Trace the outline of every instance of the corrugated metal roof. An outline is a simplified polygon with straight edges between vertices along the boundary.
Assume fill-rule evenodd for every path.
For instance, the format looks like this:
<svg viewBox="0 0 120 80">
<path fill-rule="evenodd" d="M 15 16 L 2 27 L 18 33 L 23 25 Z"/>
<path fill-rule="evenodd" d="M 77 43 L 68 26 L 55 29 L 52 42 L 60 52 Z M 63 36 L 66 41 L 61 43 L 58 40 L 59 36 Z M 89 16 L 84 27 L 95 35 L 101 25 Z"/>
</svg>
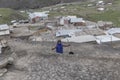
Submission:
<svg viewBox="0 0 120 80">
<path fill-rule="evenodd" d="M 79 43 L 88 42 L 95 41 L 95 37 L 91 35 L 84 35 L 80 36 L 76 36 L 78 37 L 74 36 L 69 38 L 62 39 L 63 42 L 69 42 L 67 41 L 71 42 L 74 42 Z"/>
<path fill-rule="evenodd" d="M 71 19 L 72 18 L 77 18 L 77 16 L 68 16 L 66 17 Z"/>
<path fill-rule="evenodd" d="M 120 33 L 120 28 L 112 28 L 108 30 L 107 33 L 109 34 L 113 34 Z"/>
<path fill-rule="evenodd" d="M 10 31 L 8 30 L 4 31 L 0 31 L 0 35 L 6 35 L 10 34 Z"/>
<path fill-rule="evenodd" d="M 56 35 L 57 37 L 62 36 L 67 36 L 65 35 L 70 36 L 71 36 L 75 34 L 75 32 L 82 31 L 81 29 L 75 29 L 71 30 L 58 30 L 56 33 Z"/>
<path fill-rule="evenodd" d="M 0 26 L 0 30 L 5 30 L 9 29 L 9 26 L 7 24 L 3 24 L 1 25 Z"/>
<path fill-rule="evenodd" d="M 86 22 L 82 19 L 84 18 L 71 18 L 70 22 L 72 23 L 77 22 Z"/>
<path fill-rule="evenodd" d="M 96 42 L 99 44 L 107 42 L 116 41 L 120 41 L 120 38 L 115 37 L 111 35 L 104 35 L 100 36 L 96 36 Z"/>
<path fill-rule="evenodd" d="M 49 17 L 47 16 L 49 15 L 44 12 L 33 12 L 35 13 L 30 13 L 29 16 L 31 18 L 38 17 L 36 16 L 41 17 Z"/>
</svg>

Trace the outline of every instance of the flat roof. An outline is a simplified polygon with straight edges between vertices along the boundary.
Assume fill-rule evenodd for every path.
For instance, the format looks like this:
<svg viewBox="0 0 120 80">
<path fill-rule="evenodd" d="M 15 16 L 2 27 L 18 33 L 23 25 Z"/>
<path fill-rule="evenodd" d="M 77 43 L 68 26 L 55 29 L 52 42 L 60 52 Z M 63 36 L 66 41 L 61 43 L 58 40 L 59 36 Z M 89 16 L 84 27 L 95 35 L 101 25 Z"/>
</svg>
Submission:
<svg viewBox="0 0 120 80">
<path fill-rule="evenodd" d="M 9 29 L 9 26 L 7 24 L 3 24 L 1 25 L 0 26 L 0 30 L 5 30 Z"/>
</svg>

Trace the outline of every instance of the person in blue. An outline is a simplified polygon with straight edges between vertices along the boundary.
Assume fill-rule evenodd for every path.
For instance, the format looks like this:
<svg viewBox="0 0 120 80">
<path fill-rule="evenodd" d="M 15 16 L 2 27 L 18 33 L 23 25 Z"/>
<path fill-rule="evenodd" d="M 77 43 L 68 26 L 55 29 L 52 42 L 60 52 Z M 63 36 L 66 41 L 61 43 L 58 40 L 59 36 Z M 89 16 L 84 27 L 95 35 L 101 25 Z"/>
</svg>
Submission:
<svg viewBox="0 0 120 80">
<path fill-rule="evenodd" d="M 52 50 L 56 49 L 56 52 L 62 54 L 63 52 L 63 47 L 67 47 L 71 45 L 63 45 L 61 41 L 62 40 L 58 40 L 56 45 L 53 49 L 52 47 Z"/>
</svg>

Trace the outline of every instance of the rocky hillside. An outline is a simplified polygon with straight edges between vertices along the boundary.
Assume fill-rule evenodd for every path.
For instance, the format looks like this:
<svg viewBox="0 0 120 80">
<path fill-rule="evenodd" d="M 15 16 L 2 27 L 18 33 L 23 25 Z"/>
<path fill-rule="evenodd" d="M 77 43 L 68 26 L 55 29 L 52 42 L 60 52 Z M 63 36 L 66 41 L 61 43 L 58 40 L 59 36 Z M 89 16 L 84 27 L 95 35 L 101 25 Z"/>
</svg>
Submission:
<svg viewBox="0 0 120 80">
<path fill-rule="evenodd" d="M 10 7 L 9 8 L 19 9 L 23 8 L 21 9 L 32 8 L 38 8 L 46 6 L 55 5 L 56 4 L 69 2 L 82 1 L 87 1 L 85 0 L 0 0 L 0 7 L 8 7 L 6 8 Z"/>
</svg>

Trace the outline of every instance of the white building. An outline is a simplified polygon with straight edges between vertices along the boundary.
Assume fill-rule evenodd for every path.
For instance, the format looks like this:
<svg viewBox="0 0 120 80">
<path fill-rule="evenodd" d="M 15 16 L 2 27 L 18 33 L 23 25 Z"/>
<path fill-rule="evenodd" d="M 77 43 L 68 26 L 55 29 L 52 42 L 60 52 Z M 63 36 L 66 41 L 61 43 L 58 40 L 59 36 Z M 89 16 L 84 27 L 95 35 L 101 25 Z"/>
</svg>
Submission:
<svg viewBox="0 0 120 80">
<path fill-rule="evenodd" d="M 99 11 L 104 11 L 106 9 L 103 7 L 101 7 L 96 9 Z"/>
<path fill-rule="evenodd" d="M 70 22 L 72 23 L 76 23 L 83 22 L 84 24 L 85 20 L 84 22 L 83 18 L 71 18 Z"/>
<path fill-rule="evenodd" d="M 8 25 L 7 24 L 3 24 L 1 25 L 0 26 L 0 36 L 5 35 L 9 35 L 10 33 L 10 29 Z"/>
<path fill-rule="evenodd" d="M 98 44 L 110 42 L 120 41 L 120 38 L 114 37 L 116 36 L 108 35 L 103 35 L 99 36 L 96 36 L 96 41 Z"/>
<path fill-rule="evenodd" d="M 112 35 L 113 34 L 120 34 L 120 28 L 112 28 L 108 30 L 107 29 L 107 33 Z"/>
<path fill-rule="evenodd" d="M 29 18 L 30 22 L 34 23 L 39 22 L 42 20 L 47 19 L 48 19 L 48 15 L 50 14 L 46 14 L 49 12 L 35 12 L 33 13 L 29 13 Z"/>
<path fill-rule="evenodd" d="M 76 18 L 78 17 L 75 16 L 68 16 L 60 18 L 60 25 L 63 25 L 68 24 L 71 19 Z"/>
<path fill-rule="evenodd" d="M 69 42 L 67 41 L 72 42 L 80 43 L 89 42 L 93 42 L 94 41 L 95 43 L 95 37 L 91 35 L 83 35 L 79 36 L 73 36 L 69 38 L 65 38 L 61 40 L 64 42 Z"/>
<path fill-rule="evenodd" d="M 75 16 L 68 16 L 66 17 L 62 17 L 60 20 L 60 25 L 63 25 L 72 24 L 80 26 L 85 24 L 85 20 L 82 19 L 84 18 L 78 18 Z"/>
<path fill-rule="evenodd" d="M 61 37 L 68 36 L 66 37 L 71 36 L 75 35 L 75 32 L 83 31 L 80 29 L 72 29 L 74 30 L 70 29 L 72 30 L 58 30 L 56 33 L 56 37 Z"/>
<path fill-rule="evenodd" d="M 104 1 L 101 0 L 96 3 L 97 6 L 106 4 L 104 2 Z"/>
</svg>

